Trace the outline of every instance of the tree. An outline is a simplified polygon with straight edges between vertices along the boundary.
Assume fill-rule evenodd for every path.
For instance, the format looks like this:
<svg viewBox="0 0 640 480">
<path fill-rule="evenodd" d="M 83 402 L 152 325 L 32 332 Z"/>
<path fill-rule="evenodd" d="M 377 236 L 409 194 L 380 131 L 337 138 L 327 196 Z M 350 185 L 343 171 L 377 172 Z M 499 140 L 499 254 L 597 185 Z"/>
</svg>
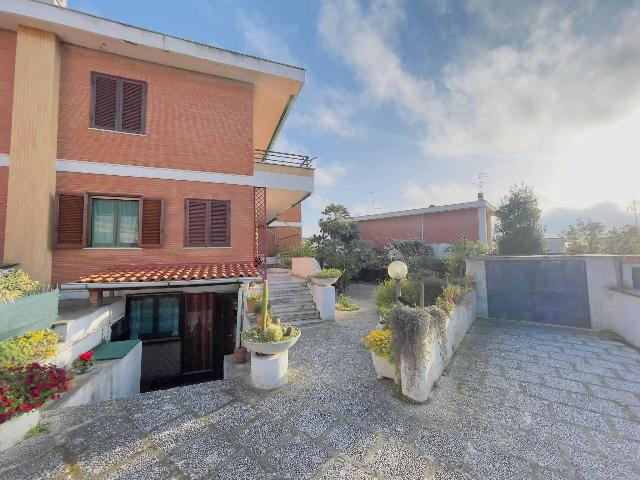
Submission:
<svg viewBox="0 0 640 480">
<path fill-rule="evenodd" d="M 502 201 L 496 215 L 498 222 L 496 229 L 498 236 L 497 243 L 499 253 L 503 255 L 518 254 L 538 254 L 543 253 L 543 230 L 540 224 L 541 211 L 536 197 L 531 187 L 522 183 L 521 185 L 512 187 L 508 195 Z"/>
<path fill-rule="evenodd" d="M 563 232 L 561 236 L 566 245 L 567 254 L 591 254 L 604 253 L 607 248 L 606 228 L 604 224 L 588 220 L 586 222 L 581 219 L 577 219 L 576 225 L 570 225 L 567 231 Z"/>
<path fill-rule="evenodd" d="M 319 225 L 321 232 L 332 240 L 347 243 L 359 238 L 359 231 L 357 223 L 352 220 L 348 210 L 344 205 L 333 203 L 325 208 L 321 213 L 322 217 L 319 221 Z"/>
<path fill-rule="evenodd" d="M 613 228 L 607 232 L 606 239 L 606 253 L 622 255 L 640 255 L 640 227 L 636 225 L 626 225 L 618 229 Z"/>
</svg>

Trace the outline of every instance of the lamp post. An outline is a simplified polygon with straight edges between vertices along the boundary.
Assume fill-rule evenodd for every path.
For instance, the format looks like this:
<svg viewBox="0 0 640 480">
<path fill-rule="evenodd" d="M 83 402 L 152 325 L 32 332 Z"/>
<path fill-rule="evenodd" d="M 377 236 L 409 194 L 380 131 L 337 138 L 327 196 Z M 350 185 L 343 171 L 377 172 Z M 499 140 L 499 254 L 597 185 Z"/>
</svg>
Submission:
<svg viewBox="0 0 640 480">
<path fill-rule="evenodd" d="M 390 263 L 387 270 L 390 277 L 395 280 L 396 284 L 396 290 L 395 294 L 396 298 L 396 303 L 399 303 L 399 299 L 401 295 L 401 281 L 406 278 L 408 273 L 408 269 L 407 265 L 403 262 L 397 260 Z"/>
</svg>

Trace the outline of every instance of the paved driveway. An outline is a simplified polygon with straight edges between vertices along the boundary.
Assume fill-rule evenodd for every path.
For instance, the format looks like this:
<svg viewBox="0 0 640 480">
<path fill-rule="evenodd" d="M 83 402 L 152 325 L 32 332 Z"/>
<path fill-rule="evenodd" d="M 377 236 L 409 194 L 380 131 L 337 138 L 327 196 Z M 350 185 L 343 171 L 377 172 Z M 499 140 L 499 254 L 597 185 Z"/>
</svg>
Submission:
<svg viewBox="0 0 640 480">
<path fill-rule="evenodd" d="M 58 411 L 45 417 L 51 432 L 34 437 L 0 457 L 1 479 L 49 477 L 84 478 L 320 478 L 324 479 L 415 478 L 461 479 L 466 478 L 543 479 L 566 478 L 640 478 L 640 353 L 613 339 L 581 331 L 515 323 L 478 320 L 466 337 L 446 375 L 440 379 L 433 399 L 424 405 L 407 404 L 391 396 L 391 382 L 375 380 L 369 354 L 359 346 L 360 339 L 376 323 L 371 304 L 359 313 L 341 314 L 338 323 L 304 328 L 302 339 L 291 352 L 291 384 L 278 392 L 262 393 L 253 390 L 242 380 L 207 383 Z M 358 289 L 355 296 L 368 299 L 368 290 Z"/>
</svg>

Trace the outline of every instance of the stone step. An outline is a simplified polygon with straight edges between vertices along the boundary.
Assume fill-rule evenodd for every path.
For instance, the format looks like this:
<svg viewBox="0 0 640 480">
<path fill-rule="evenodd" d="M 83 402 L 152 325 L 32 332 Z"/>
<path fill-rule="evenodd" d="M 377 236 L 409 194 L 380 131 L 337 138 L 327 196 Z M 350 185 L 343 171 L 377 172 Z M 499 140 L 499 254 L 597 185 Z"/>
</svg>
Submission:
<svg viewBox="0 0 640 480">
<path fill-rule="evenodd" d="M 283 304 L 272 305 L 271 309 L 273 314 L 285 313 L 289 312 L 308 311 L 315 311 L 317 306 L 312 302 L 303 302 L 305 303 Z"/>
<path fill-rule="evenodd" d="M 277 284 L 269 285 L 269 293 L 277 293 L 289 291 L 308 290 L 309 289 L 306 283 L 295 283 L 293 284 Z"/>
<path fill-rule="evenodd" d="M 283 324 L 290 324 L 294 322 L 300 321 L 304 322 L 314 320 L 321 320 L 319 312 L 317 311 L 306 313 L 291 313 L 283 315 L 278 316 Z"/>
<path fill-rule="evenodd" d="M 310 302 L 314 300 L 310 293 L 301 293 L 299 294 L 294 294 L 274 297 L 270 295 L 269 303 L 273 305 L 278 304 L 293 303 L 306 302 Z"/>
<path fill-rule="evenodd" d="M 300 327 L 316 325 L 321 324 L 327 322 L 329 322 L 329 320 L 325 320 L 318 318 L 316 319 L 307 320 L 303 321 L 299 320 L 300 321 L 295 321 L 287 322 L 287 325 L 292 325 L 300 328 Z"/>
</svg>

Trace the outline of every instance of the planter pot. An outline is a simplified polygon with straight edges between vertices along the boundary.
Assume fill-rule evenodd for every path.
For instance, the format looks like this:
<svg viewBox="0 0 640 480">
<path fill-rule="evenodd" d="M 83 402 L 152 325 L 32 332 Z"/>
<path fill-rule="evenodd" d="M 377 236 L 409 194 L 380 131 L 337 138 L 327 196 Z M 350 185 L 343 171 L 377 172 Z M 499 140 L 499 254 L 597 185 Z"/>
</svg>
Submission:
<svg viewBox="0 0 640 480">
<path fill-rule="evenodd" d="M 63 391 L 67 392 L 71 390 L 73 385 L 73 378 L 68 378 L 63 384 Z"/>
<path fill-rule="evenodd" d="M 15 416 L 0 425 L 0 451 L 4 451 L 12 447 L 22 440 L 22 439 L 27 432 L 38 424 L 40 417 L 40 410 L 33 410 L 27 413 Z"/>
<path fill-rule="evenodd" d="M 268 355 L 272 355 L 281 353 L 286 351 L 290 348 L 297 342 L 301 335 L 286 341 L 274 343 L 270 343 L 254 342 L 246 340 L 242 340 L 242 344 L 250 351 L 253 353 L 258 353 Z"/>
<path fill-rule="evenodd" d="M 236 364 L 242 364 L 246 362 L 247 350 L 245 347 L 237 347 L 234 352 L 234 360 Z"/>
<path fill-rule="evenodd" d="M 255 388 L 263 390 L 273 390 L 282 387 L 288 383 L 288 351 L 287 350 L 276 354 L 264 355 L 254 352 L 251 355 L 251 383 Z"/>
<path fill-rule="evenodd" d="M 376 373 L 378 379 L 387 378 L 394 380 L 395 383 L 398 383 L 396 372 L 396 366 L 383 357 L 377 355 L 371 352 L 371 356 Z"/>
<path fill-rule="evenodd" d="M 88 373 L 94 370 L 96 366 L 95 363 L 94 364 L 86 368 L 74 368 L 74 372 L 79 375 Z"/>
<path fill-rule="evenodd" d="M 320 278 L 310 277 L 312 282 L 316 285 L 323 286 L 327 287 L 333 285 L 338 279 L 338 277 L 334 278 Z"/>
<path fill-rule="evenodd" d="M 247 300 L 247 312 L 250 313 L 254 313 L 254 309 L 255 303 L 253 300 Z"/>
</svg>

